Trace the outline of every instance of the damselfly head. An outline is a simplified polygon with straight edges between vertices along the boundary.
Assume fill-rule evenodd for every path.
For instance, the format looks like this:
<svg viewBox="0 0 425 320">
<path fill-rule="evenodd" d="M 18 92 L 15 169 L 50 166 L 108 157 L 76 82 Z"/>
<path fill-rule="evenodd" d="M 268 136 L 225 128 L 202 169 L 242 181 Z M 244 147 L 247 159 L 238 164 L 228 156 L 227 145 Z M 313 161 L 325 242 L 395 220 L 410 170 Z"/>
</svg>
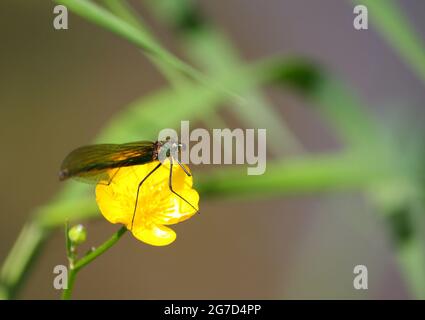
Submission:
<svg viewBox="0 0 425 320">
<path fill-rule="evenodd" d="M 176 158 L 178 158 L 180 152 L 185 150 L 185 146 L 184 144 L 170 138 L 171 137 L 166 137 L 168 138 L 164 141 L 157 142 L 157 151 L 158 157 L 157 157 L 161 162 L 167 158 L 171 157 Z"/>
</svg>

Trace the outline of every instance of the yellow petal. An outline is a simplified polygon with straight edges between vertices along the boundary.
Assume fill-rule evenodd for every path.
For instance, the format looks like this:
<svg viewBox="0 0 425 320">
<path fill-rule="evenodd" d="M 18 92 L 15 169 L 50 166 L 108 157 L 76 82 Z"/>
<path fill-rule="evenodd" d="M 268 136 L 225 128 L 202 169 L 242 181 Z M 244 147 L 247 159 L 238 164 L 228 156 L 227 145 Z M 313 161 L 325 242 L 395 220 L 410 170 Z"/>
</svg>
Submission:
<svg viewBox="0 0 425 320">
<path fill-rule="evenodd" d="M 136 238 L 144 242 L 155 245 L 165 245 L 171 243 L 176 237 L 174 231 L 164 226 L 174 224 L 186 220 L 197 212 L 199 195 L 192 187 L 192 177 L 187 176 L 179 166 L 173 166 L 172 185 L 175 192 L 186 200 L 187 202 L 169 190 L 169 183 L 170 165 L 166 163 L 160 167 L 144 181 L 139 191 L 137 209 L 134 215 L 138 185 L 160 162 L 156 161 L 147 164 L 120 168 L 118 172 L 113 172 L 113 180 L 109 185 L 98 184 L 96 188 L 96 199 L 100 210 L 106 219 L 112 223 L 121 223 L 131 230 Z M 132 226 L 133 214 L 134 222 Z"/>
<path fill-rule="evenodd" d="M 151 245 L 160 246 L 164 246 L 172 243 L 176 238 L 176 233 L 171 229 L 161 225 L 152 224 L 148 225 L 139 225 L 133 228 L 132 232 L 135 237 L 141 241 Z"/>
</svg>

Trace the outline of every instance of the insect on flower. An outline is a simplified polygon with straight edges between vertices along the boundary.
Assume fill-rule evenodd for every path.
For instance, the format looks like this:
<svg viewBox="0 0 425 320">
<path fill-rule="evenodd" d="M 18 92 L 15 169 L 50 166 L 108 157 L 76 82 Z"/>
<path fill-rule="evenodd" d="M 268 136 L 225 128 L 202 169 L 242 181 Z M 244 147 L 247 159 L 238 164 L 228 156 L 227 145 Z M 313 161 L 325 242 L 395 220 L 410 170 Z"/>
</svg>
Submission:
<svg viewBox="0 0 425 320">
<path fill-rule="evenodd" d="M 145 176 L 136 181 L 134 177 L 126 180 L 137 184 L 137 189 L 134 185 L 126 189 L 126 192 L 134 191 L 134 209 L 132 210 L 131 223 L 124 219 L 128 229 L 132 231 L 135 223 L 136 215 L 141 209 L 137 207 L 140 201 L 139 194 L 141 189 L 145 184 L 149 184 L 149 180 L 156 180 L 156 186 L 150 186 L 152 196 L 155 188 L 157 194 L 159 190 L 163 191 L 163 188 L 158 187 L 158 178 L 153 179 L 153 173 L 159 169 L 166 161 L 169 163 L 168 188 L 175 199 L 176 197 L 185 203 L 185 208 L 178 219 L 169 214 L 167 219 L 166 213 L 162 218 L 155 217 L 152 221 L 156 222 L 161 221 L 162 224 L 171 224 L 175 221 L 181 221 L 194 213 L 198 212 L 197 208 L 181 194 L 175 191 L 173 184 L 173 165 L 175 161 L 187 177 L 190 178 L 190 189 L 192 184 L 191 174 L 188 168 L 179 161 L 178 154 L 184 147 L 181 143 L 168 139 L 165 141 L 155 141 L 157 142 L 144 141 L 121 144 L 103 144 L 84 146 L 76 149 L 69 154 L 64 160 L 60 170 L 59 177 L 61 181 L 70 178 L 74 178 L 81 181 L 91 183 L 95 183 L 99 186 L 110 186 L 114 179 L 121 179 L 130 171 L 134 174 L 136 170 L 129 170 L 131 167 L 140 168 L 139 172 L 146 172 Z M 192 199 L 197 202 L 199 198 L 195 190 L 196 197 L 189 193 Z M 183 177 L 180 174 L 177 178 L 180 186 Z M 182 190 L 187 191 L 188 188 L 179 187 L 178 190 Z M 176 201 L 171 199 L 174 206 Z M 188 214 L 188 208 L 192 213 Z M 109 221 L 117 219 L 111 219 L 107 217 Z M 164 231 L 157 228 L 156 231 Z M 103 214 L 105 210 L 101 210 Z"/>
</svg>

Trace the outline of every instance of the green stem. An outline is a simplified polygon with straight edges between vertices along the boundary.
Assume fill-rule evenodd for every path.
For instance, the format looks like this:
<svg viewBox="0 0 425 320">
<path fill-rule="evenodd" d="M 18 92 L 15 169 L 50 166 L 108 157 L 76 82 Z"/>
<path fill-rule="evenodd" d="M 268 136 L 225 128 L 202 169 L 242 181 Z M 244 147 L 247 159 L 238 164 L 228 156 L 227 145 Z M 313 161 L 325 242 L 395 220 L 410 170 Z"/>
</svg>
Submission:
<svg viewBox="0 0 425 320">
<path fill-rule="evenodd" d="M 170 65 L 170 66 L 195 79 L 205 81 L 204 77 L 200 72 L 167 51 L 158 44 L 153 42 L 147 37 L 145 33 L 141 31 L 132 24 L 125 21 L 93 2 L 85 0 L 53 0 L 56 2 L 66 6 L 69 10 L 86 19 L 124 38 L 146 52 L 154 55 Z"/>
<path fill-rule="evenodd" d="M 123 20 L 104 8 L 90 1 L 84 0 L 54 0 L 54 1 L 67 7 L 71 11 L 85 19 L 118 35 L 141 49 L 148 55 L 150 55 L 163 62 L 170 67 L 174 68 L 189 78 L 195 80 L 209 88 L 219 92 L 222 92 L 234 98 L 240 99 L 241 97 L 236 94 L 205 75 L 173 54 L 166 50 L 156 42 L 150 41 L 150 39 L 144 31 L 141 31 L 130 22 Z"/>
<path fill-rule="evenodd" d="M 114 235 L 97 248 L 82 258 L 71 265 L 68 276 L 68 287 L 63 291 L 62 298 L 63 300 L 67 300 L 71 299 L 72 293 L 73 288 L 77 273 L 84 267 L 90 263 L 113 246 L 123 235 L 127 230 L 126 226 L 122 226 L 117 232 L 113 234 Z"/>
<path fill-rule="evenodd" d="M 68 275 L 67 288 L 63 291 L 62 296 L 62 300 L 70 300 L 71 298 L 74 285 L 76 277 L 78 271 L 72 268 L 71 267 Z"/>
<path fill-rule="evenodd" d="M 33 220 L 26 224 L 21 231 L 10 253 L 7 257 L 0 271 L 0 299 L 13 299 L 24 281 L 32 264 L 39 252 L 49 234 L 49 230 L 40 225 L 38 222 Z"/>
<path fill-rule="evenodd" d="M 425 47 L 423 43 L 423 37 L 415 30 L 414 25 L 409 18 L 403 11 L 400 5 L 402 1 L 386 0 L 354 0 L 354 2 L 364 5 L 368 8 L 370 15 L 369 21 L 373 23 L 379 33 L 388 43 L 411 69 L 414 74 L 425 84 Z"/>
<path fill-rule="evenodd" d="M 141 19 L 134 11 L 129 4 L 125 1 L 107 0 L 103 0 L 104 5 L 114 14 L 118 17 L 122 19 L 136 28 L 151 42 L 160 48 L 160 43 L 158 43 Z M 188 80 L 177 70 L 173 68 L 169 68 L 161 59 L 154 55 L 147 52 L 145 53 L 152 63 L 156 65 L 159 70 L 168 81 L 177 89 L 181 86 Z"/>
</svg>

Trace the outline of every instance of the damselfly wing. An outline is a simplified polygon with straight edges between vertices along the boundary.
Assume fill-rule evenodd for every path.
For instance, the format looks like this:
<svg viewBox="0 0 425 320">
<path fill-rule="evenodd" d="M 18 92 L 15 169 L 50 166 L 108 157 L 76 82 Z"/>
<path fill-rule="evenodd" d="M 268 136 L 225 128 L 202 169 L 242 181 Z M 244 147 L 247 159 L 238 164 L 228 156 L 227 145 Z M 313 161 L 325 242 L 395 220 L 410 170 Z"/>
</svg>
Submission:
<svg viewBox="0 0 425 320">
<path fill-rule="evenodd" d="M 85 146 L 73 150 L 63 161 L 59 174 L 60 181 L 70 178 L 74 178 L 89 183 L 108 183 L 115 171 L 122 167 L 144 164 L 156 160 L 161 143 L 159 142 L 142 141 L 122 144 L 101 144 Z"/>
</svg>

